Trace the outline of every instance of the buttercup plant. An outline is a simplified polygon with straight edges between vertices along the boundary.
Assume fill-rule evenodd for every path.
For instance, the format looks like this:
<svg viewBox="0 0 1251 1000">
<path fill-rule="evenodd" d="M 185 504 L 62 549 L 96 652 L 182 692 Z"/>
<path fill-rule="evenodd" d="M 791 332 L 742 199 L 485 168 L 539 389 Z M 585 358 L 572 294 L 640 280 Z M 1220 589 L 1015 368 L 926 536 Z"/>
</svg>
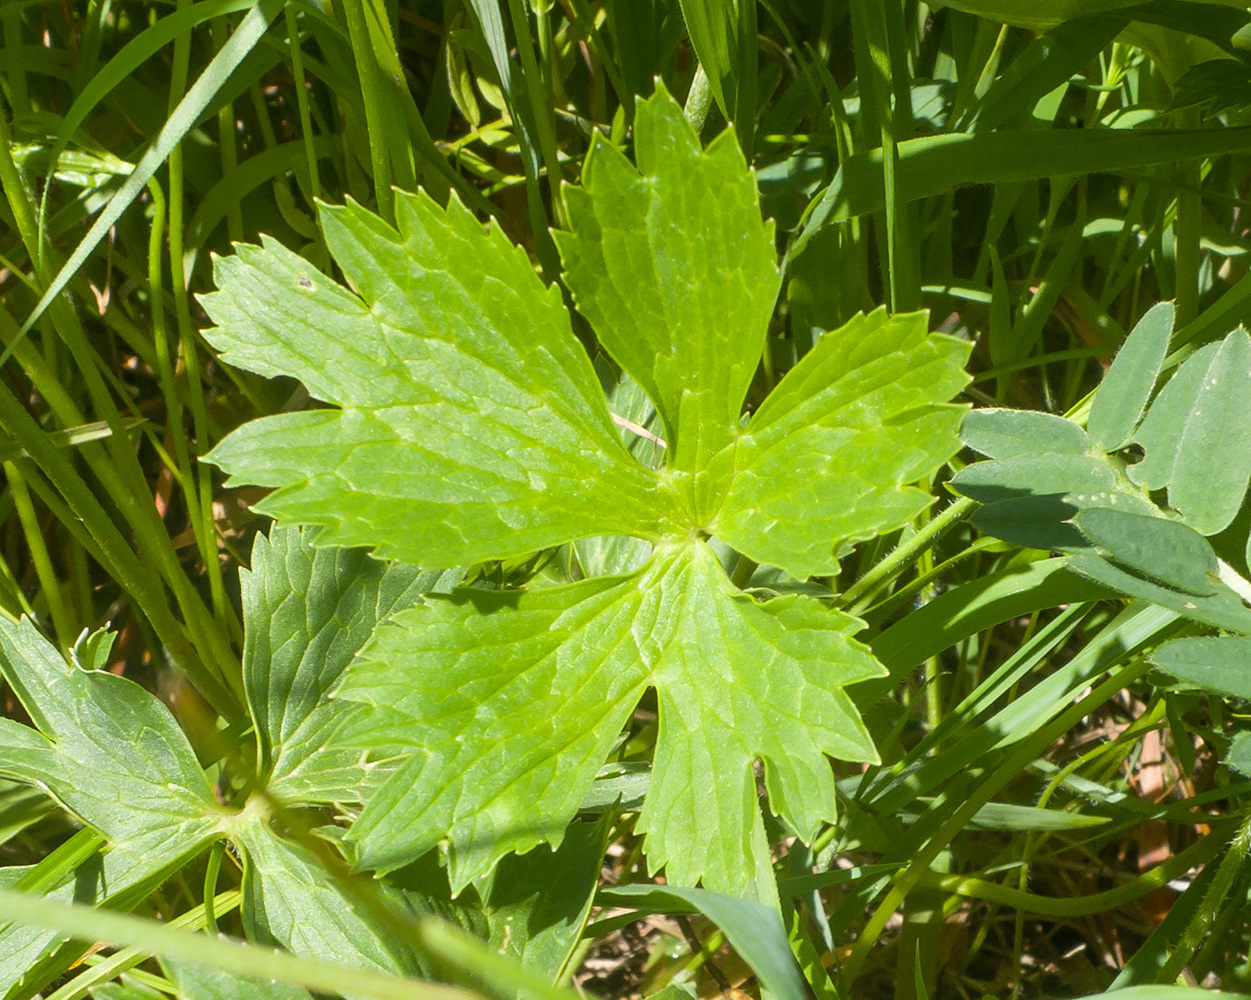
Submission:
<svg viewBox="0 0 1251 1000">
<path fill-rule="evenodd" d="M 861 622 L 801 595 L 761 601 L 733 587 L 709 539 L 798 578 L 834 574 L 851 543 L 902 527 L 931 501 L 911 484 L 934 473 L 955 452 L 961 408 L 945 402 L 964 385 L 968 344 L 926 331 L 925 314 L 861 316 L 821 340 L 745 421 L 742 408 L 765 344 L 780 279 L 772 228 L 761 217 L 753 176 L 728 131 L 703 150 L 673 99 L 662 88 L 637 108 L 634 165 L 604 141 L 589 155 L 582 187 L 566 191 L 571 231 L 557 234 L 568 289 L 607 353 L 647 392 L 660 418 L 666 443 L 664 467 L 646 468 L 627 452 L 557 287 L 544 287 L 525 253 L 452 200 L 445 211 L 425 195 L 397 195 L 398 232 L 356 204 L 322 210 L 325 239 L 353 290 L 339 286 L 272 241 L 217 261 L 218 292 L 202 299 L 217 327 L 206 335 L 228 362 L 265 375 L 296 375 L 328 408 L 262 418 L 228 436 L 210 456 L 238 482 L 277 488 L 258 508 L 281 521 L 320 525 L 319 545 L 371 546 L 379 557 L 445 568 L 514 556 L 597 534 L 630 535 L 652 543 L 655 552 L 638 571 L 543 590 L 464 590 L 399 613 L 379 631 L 338 686 L 337 697 L 365 706 L 342 739 L 411 756 L 369 801 L 347 836 L 361 866 L 386 870 L 409 862 L 446 838 L 452 886 L 461 889 L 505 854 L 557 842 L 645 688 L 657 691 L 660 718 L 650 788 L 639 822 L 652 871 L 664 866 L 670 881 L 748 894 L 767 856 L 752 763 L 763 760 L 770 809 L 804 840 L 836 816 L 834 778 L 826 756 L 871 762 L 876 750 L 843 687 L 883 671 L 854 635 Z"/>
</svg>

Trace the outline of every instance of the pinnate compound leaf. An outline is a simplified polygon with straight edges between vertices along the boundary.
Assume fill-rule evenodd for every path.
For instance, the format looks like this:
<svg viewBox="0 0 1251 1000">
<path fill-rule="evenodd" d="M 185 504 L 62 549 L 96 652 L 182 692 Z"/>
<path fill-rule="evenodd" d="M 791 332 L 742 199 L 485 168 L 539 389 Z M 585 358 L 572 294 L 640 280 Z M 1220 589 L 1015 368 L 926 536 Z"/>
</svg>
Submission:
<svg viewBox="0 0 1251 1000">
<path fill-rule="evenodd" d="M 1215 535 L 1229 526 L 1243 504 L 1251 475 L 1251 337 L 1241 328 L 1226 337 L 1211 361 L 1184 425 L 1168 491 L 1169 502 L 1195 530 L 1204 535 Z"/>
<path fill-rule="evenodd" d="M 1170 340 L 1175 319 L 1175 310 L 1172 303 L 1159 303 L 1151 308 L 1135 326 L 1118 352 L 1102 381 L 1092 402 L 1087 427 L 1091 440 L 1105 452 L 1116 451 L 1129 442 L 1146 408 L 1162 368 Z"/>
<path fill-rule="evenodd" d="M 179 853 L 212 836 L 215 823 L 223 814 L 186 738 L 167 708 L 134 681 L 102 671 L 87 671 L 67 662 L 27 618 L 16 624 L 0 619 L 0 672 L 24 706 L 38 730 L 0 719 L 0 772 L 16 779 L 41 783 L 67 809 L 115 842 L 143 842 L 150 851 Z"/>
<path fill-rule="evenodd" d="M 1086 431 L 1076 423 L 1056 415 L 1037 411 L 985 408 L 967 412 L 960 426 L 960 436 L 966 445 L 988 458 L 1002 460 L 1037 457 L 1042 451 L 1049 454 L 1086 456 L 1092 445 Z"/>
<path fill-rule="evenodd" d="M 1251 701 L 1251 638 L 1228 636 L 1224 637 L 1190 638 L 1163 644 L 1151 655 L 1151 662 L 1174 677 L 1207 691 Z"/>
<path fill-rule="evenodd" d="M 903 526 L 933 502 L 930 494 L 910 485 L 936 472 L 958 448 L 957 433 L 965 408 L 944 403 L 969 381 L 963 369 L 971 345 L 950 337 L 928 334 L 924 312 L 890 316 L 881 308 L 821 337 L 813 349 L 787 374 L 754 415 L 738 442 L 715 460 L 732 465 L 734 475 L 710 530 L 734 547 L 759 562 L 777 565 L 796 578 L 837 573 L 839 555 L 853 543 Z"/>
<path fill-rule="evenodd" d="M 799 597 L 760 604 L 734 590 L 706 544 L 667 547 L 639 574 L 529 592 L 462 591 L 400 614 L 379 630 L 336 694 L 371 705 L 364 734 L 415 753 L 372 800 L 349 834 L 365 867 L 395 868 L 448 837 L 452 888 L 460 889 L 504 854 L 559 839 L 629 713 L 647 685 L 657 688 L 661 726 L 650 790 L 640 821 L 652 870 L 664 865 L 670 881 L 742 893 L 753 875 L 747 839 L 760 825 L 752 761 L 763 759 L 771 808 L 805 839 L 837 814 L 833 777 L 827 758 L 875 760 L 873 745 L 841 686 L 883 673 L 881 666 L 851 637 L 860 621 Z"/>
<path fill-rule="evenodd" d="M 1213 535 L 1228 527 L 1242 505 L 1251 475 L 1251 337 L 1240 327 L 1218 342 L 1199 349 L 1186 360 L 1159 393 L 1134 437 L 1146 452 L 1143 460 L 1129 469 L 1130 478 L 1149 490 L 1168 488 L 1168 501 L 1200 534 Z"/>
<path fill-rule="evenodd" d="M 1107 557 L 1145 578 L 1174 589 L 1201 596 L 1212 596 L 1220 588 L 1218 560 L 1215 553 L 1204 537 L 1183 523 L 1156 516 L 1147 516 L 1106 508 L 1093 508 L 1078 512 L 1073 519 L 1075 526 Z"/>
<path fill-rule="evenodd" d="M 774 246 L 773 224 L 763 222 L 754 178 L 728 130 L 702 151 L 695 133 L 668 92 L 658 82 L 654 98 L 636 103 L 634 148 L 638 170 L 610 144 L 599 140 L 586 160 L 582 187 L 566 189 L 566 200 L 572 232 L 554 234 L 566 272 L 564 277 L 580 312 L 591 322 L 603 347 L 648 393 L 663 419 L 670 468 L 690 473 L 705 468 L 713 455 L 732 442 L 746 393 L 759 363 L 781 279 Z"/>
<path fill-rule="evenodd" d="M 314 548 L 315 533 L 275 527 L 268 538 L 258 536 L 252 548 L 252 570 L 240 573 L 245 622 L 244 679 L 249 709 L 256 724 L 260 753 L 259 773 L 270 795 L 284 802 L 327 802 L 360 800 L 372 771 L 358 752 L 334 744 L 332 737 L 342 718 L 345 706 L 328 701 L 327 693 L 382 619 L 398 608 L 410 606 L 420 594 L 438 585 L 441 574 L 371 559 L 364 550 Z"/>
<path fill-rule="evenodd" d="M 676 498 L 660 476 L 642 467 L 623 448 L 589 359 L 573 334 L 558 288 L 544 288 L 522 249 L 509 244 L 498 227 L 485 228 L 454 197 L 445 212 L 424 194 L 396 194 L 398 232 L 356 204 L 321 211 L 327 244 L 360 296 L 340 287 L 272 240 L 216 261 L 215 275 L 225 290 L 202 299 L 217 328 L 205 334 L 228 361 L 266 375 L 287 374 L 303 379 L 313 396 L 338 407 L 268 417 L 249 423 L 224 439 L 210 456 L 237 480 L 279 488 L 257 508 L 280 519 L 324 526 L 319 545 L 373 546 L 379 555 L 437 569 L 522 554 L 587 535 L 620 534 L 659 537 L 672 529 Z"/>
<path fill-rule="evenodd" d="M 1221 584 L 1211 596 L 1186 593 L 1167 586 L 1163 586 L 1124 569 L 1092 552 L 1083 552 L 1072 556 L 1068 564 L 1070 569 L 1089 580 L 1116 591 L 1146 600 L 1190 618 L 1217 627 L 1251 635 L 1251 611 L 1230 588 Z"/>
</svg>

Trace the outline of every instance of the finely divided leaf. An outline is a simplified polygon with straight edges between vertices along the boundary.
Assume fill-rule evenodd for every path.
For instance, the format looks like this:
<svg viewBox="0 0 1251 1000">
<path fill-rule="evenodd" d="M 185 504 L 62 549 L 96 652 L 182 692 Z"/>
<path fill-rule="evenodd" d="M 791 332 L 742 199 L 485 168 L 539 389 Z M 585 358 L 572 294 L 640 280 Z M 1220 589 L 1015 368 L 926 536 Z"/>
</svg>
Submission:
<svg viewBox="0 0 1251 1000">
<path fill-rule="evenodd" d="M 440 575 L 374 560 L 364 550 L 313 548 L 314 533 L 275 527 L 268 538 L 259 535 L 253 546 L 251 571 L 241 573 L 245 626 L 244 683 L 260 746 L 259 772 L 270 794 L 284 801 L 358 801 L 365 789 L 369 769 L 359 753 L 334 745 L 331 739 L 342 718 L 345 706 L 327 701 L 326 694 L 380 622 L 395 610 L 412 604 L 421 593 L 437 585 Z"/>
<path fill-rule="evenodd" d="M 734 590 L 706 544 L 666 548 L 638 575 L 529 592 L 463 591 L 400 614 L 378 632 L 337 693 L 373 707 L 358 737 L 411 748 L 414 757 L 376 795 L 350 833 L 364 866 L 394 868 L 448 837 L 452 886 L 459 889 L 506 853 L 558 841 L 613 741 L 646 685 L 659 692 L 661 729 L 649 796 L 640 820 L 652 869 L 666 863 L 670 880 L 742 893 L 754 875 L 746 841 L 760 823 L 752 761 L 763 759 L 771 808 L 805 839 L 836 813 L 832 771 L 826 756 L 872 761 L 875 749 L 841 686 L 883 673 L 879 664 L 849 636 L 862 626 L 857 620 L 796 597 L 760 604 Z"/>
<path fill-rule="evenodd" d="M 202 299 L 218 327 L 206 335 L 228 361 L 267 375 L 286 374 L 302 379 L 314 396 L 338 407 L 269 417 L 245 425 L 219 444 L 210 457 L 239 481 L 280 488 L 257 508 L 289 522 L 324 525 L 319 545 L 374 546 L 380 555 L 430 567 L 445 567 L 522 554 L 587 535 L 622 534 L 659 537 L 672 529 L 677 500 L 661 478 L 628 456 L 609 417 L 594 369 L 572 331 L 558 288 L 544 288 L 523 250 L 509 243 L 497 227 L 484 228 L 454 197 L 446 212 L 423 194 L 397 194 L 398 232 L 356 204 L 321 211 L 328 248 L 360 295 L 353 295 L 271 240 L 216 261 L 216 278 L 225 290 Z"/>
<path fill-rule="evenodd" d="M 772 225 L 762 221 L 756 186 L 731 133 L 725 132 L 705 150 L 672 98 L 658 82 L 655 96 L 636 104 L 634 147 L 638 170 L 611 145 L 599 140 L 586 161 L 582 187 L 565 190 L 572 232 L 554 234 L 566 270 L 565 279 L 580 312 L 589 319 L 603 347 L 648 393 L 663 418 L 670 467 L 687 473 L 699 471 L 732 440 L 746 393 L 759 363 L 780 283 Z"/>
<path fill-rule="evenodd" d="M 796 578 L 837 573 L 838 557 L 852 543 L 901 527 L 933 502 L 930 494 L 910 485 L 936 472 L 960 446 L 956 432 L 965 409 L 945 403 L 969 381 L 963 369 L 971 345 L 949 337 L 928 334 L 924 312 L 889 316 L 882 308 L 822 337 L 761 405 L 735 445 L 716 459 L 734 469 L 729 489 L 709 528 L 720 538 L 757 561 L 777 565 Z"/>
</svg>

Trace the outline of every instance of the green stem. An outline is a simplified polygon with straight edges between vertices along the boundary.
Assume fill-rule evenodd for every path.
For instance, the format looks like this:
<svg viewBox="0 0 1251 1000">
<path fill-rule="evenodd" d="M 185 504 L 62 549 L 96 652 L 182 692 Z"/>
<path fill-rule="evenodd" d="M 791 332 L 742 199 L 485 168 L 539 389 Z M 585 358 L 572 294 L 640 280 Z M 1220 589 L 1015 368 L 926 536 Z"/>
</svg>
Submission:
<svg viewBox="0 0 1251 1000">
<path fill-rule="evenodd" d="M 841 596 L 839 603 L 853 614 L 857 614 L 868 605 L 876 591 L 899 575 L 923 553 L 933 547 L 945 533 L 970 514 L 977 506 L 975 501 L 965 498 L 960 498 L 951 503 L 940 513 L 871 568 Z"/>
<path fill-rule="evenodd" d="M 1182 939 L 1157 977 L 1157 982 L 1164 984 L 1174 983 L 1178 978 L 1198 947 L 1233 886 L 1251 848 L 1251 811 L 1248 811 L 1233 838 L 1212 882 L 1204 896 L 1198 911 L 1187 927 Z M 1208 839 L 1215 839 L 1210 834 Z"/>
<path fill-rule="evenodd" d="M 44 531 L 38 520 L 25 480 L 14 463 L 5 462 L 3 466 L 41 588 L 47 601 L 59 645 L 64 650 L 73 644 L 76 632 L 73 616 L 67 606 L 44 539 Z"/>
<path fill-rule="evenodd" d="M 1225 842 L 1223 837 L 1211 833 L 1160 865 L 1113 889 L 1078 897 L 1048 897 L 982 879 L 957 875 L 943 876 L 927 871 L 922 873 L 917 884 L 938 889 L 963 897 L 988 901 L 1037 915 L 1064 918 L 1074 918 L 1104 913 L 1133 902 L 1183 875 L 1193 867 L 1205 864 L 1218 854 Z"/>
<path fill-rule="evenodd" d="M 157 921 L 78 904 L 60 903 L 9 889 L 0 889 L 0 908 L 16 923 L 53 930 L 86 941 L 103 941 L 236 973 L 295 984 L 319 991 L 374 998 L 378 1000 L 476 1000 L 477 994 L 455 987 L 407 979 L 387 973 L 353 967 L 295 955 L 259 945 L 201 934 Z"/>
</svg>

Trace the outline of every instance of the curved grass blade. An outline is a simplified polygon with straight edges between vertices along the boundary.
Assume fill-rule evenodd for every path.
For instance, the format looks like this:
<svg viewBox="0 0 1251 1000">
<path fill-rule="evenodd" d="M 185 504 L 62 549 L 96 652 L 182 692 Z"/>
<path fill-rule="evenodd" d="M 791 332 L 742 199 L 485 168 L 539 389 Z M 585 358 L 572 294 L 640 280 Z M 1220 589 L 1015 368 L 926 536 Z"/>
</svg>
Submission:
<svg viewBox="0 0 1251 1000">
<path fill-rule="evenodd" d="M 14 338 L 0 356 L 0 367 L 8 360 L 18 342 L 24 337 L 73 277 L 124 212 L 143 190 L 149 180 L 200 117 L 235 69 L 259 42 L 272 21 L 283 8 L 285 0 L 258 0 L 231 37 L 216 55 L 171 115 L 130 175 L 113 197 L 53 280 Z"/>
</svg>

